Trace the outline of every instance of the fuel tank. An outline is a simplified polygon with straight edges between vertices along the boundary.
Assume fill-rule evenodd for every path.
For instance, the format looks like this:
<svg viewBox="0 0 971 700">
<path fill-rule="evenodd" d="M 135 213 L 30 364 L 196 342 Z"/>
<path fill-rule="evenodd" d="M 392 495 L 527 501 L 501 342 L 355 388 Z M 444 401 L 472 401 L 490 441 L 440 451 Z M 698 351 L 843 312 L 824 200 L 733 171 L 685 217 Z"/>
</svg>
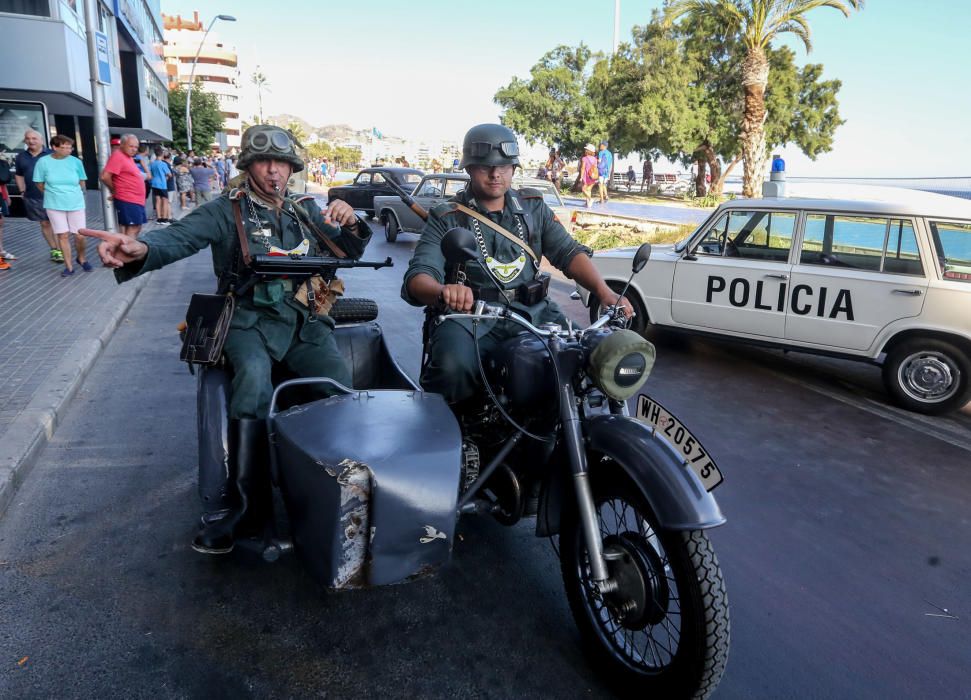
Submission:
<svg viewBox="0 0 971 700">
<path fill-rule="evenodd" d="M 300 405 L 274 415 L 270 420 L 271 441 L 280 488 L 286 504 L 296 551 L 312 575 L 324 586 L 334 589 L 356 588 L 397 583 L 430 573 L 449 559 L 452 547 L 461 470 L 461 433 L 456 419 L 441 395 L 419 391 L 381 390 L 356 392 Z"/>
</svg>

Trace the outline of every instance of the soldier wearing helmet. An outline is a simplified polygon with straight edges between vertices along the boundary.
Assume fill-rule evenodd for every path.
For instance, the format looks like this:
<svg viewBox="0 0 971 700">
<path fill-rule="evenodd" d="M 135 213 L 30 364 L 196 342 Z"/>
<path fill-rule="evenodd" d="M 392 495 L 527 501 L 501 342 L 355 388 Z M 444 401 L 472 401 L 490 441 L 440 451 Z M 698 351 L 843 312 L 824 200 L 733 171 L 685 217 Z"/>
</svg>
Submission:
<svg viewBox="0 0 971 700">
<path fill-rule="evenodd" d="M 224 553 L 232 550 L 235 537 L 248 527 L 261 526 L 271 497 L 265 420 L 272 392 L 271 368 L 280 363 L 299 376 L 326 376 L 350 386 L 350 370 L 333 337 L 334 321 L 327 316 L 315 316 L 299 299 L 290 279 L 273 279 L 250 286 L 238 284 L 246 277 L 237 225 L 238 214 L 251 254 L 266 253 L 272 248 L 324 256 L 333 255 L 321 238 L 325 235 L 351 258 L 360 257 L 370 238 L 370 229 L 345 201 L 335 201 L 321 211 L 311 196 L 292 196 L 286 188 L 289 177 L 305 168 L 288 131 L 272 125 L 255 125 L 244 132 L 238 164 L 242 176 L 237 185 L 164 229 L 153 230 L 137 239 L 104 232 L 91 232 L 102 239 L 98 250 L 105 265 L 114 268 L 119 283 L 210 248 L 220 291 L 240 290 L 223 353 L 233 369 L 232 392 L 229 403 L 229 467 L 224 475 L 223 491 L 237 496 L 223 518 L 206 518 L 192 546 L 203 553 Z"/>
<path fill-rule="evenodd" d="M 532 319 L 533 324 L 567 322 L 557 305 L 545 295 L 549 277 L 541 271 L 539 262 L 544 258 L 593 293 L 603 304 L 621 303 L 629 316 L 632 312 L 629 302 L 611 291 L 590 261 L 590 250 L 573 239 L 554 216 L 539 190 L 524 188 L 518 191 L 510 188 L 515 168 L 520 165 L 517 139 L 511 130 L 499 124 L 481 124 L 470 129 L 464 138 L 461 165 L 471 177 L 468 188 L 432 210 L 404 278 L 402 297 L 412 305 L 443 305 L 464 313 L 471 309 L 475 298 L 508 302 L 518 312 Z M 442 394 L 452 404 L 474 397 L 479 389 L 478 363 L 469 322 L 450 322 L 437 325 L 431 331 L 428 357 L 420 378 L 424 389 Z M 440 247 L 444 233 L 452 227 L 466 227 L 474 233 L 484 265 L 465 265 L 468 285 L 446 283 L 446 263 Z M 510 324 L 496 324 L 486 333 L 479 333 L 479 349 L 487 356 L 517 329 Z M 507 235 L 497 232 L 493 226 L 504 229 Z"/>
</svg>

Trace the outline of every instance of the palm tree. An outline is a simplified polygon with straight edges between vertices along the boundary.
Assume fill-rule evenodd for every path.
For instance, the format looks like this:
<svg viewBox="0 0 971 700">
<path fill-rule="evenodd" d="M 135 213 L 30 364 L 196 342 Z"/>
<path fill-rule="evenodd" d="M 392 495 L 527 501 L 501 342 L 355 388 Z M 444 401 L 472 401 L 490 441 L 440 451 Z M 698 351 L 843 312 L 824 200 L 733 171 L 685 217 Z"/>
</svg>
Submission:
<svg viewBox="0 0 971 700">
<path fill-rule="evenodd" d="M 686 15 L 715 17 L 726 23 L 730 31 L 738 31 L 747 51 L 741 67 L 744 104 L 740 138 L 744 168 L 743 197 L 757 197 L 757 187 L 762 178 L 766 157 L 766 145 L 764 123 L 766 118 L 765 93 L 769 76 L 769 66 L 765 51 L 777 36 L 784 33 L 793 33 L 803 42 L 808 54 L 811 50 L 810 27 L 804 16 L 811 10 L 821 7 L 832 7 L 849 17 L 850 9 L 861 10 L 865 0 L 673 0 L 664 12 L 667 25 Z"/>
<path fill-rule="evenodd" d="M 251 82 L 257 87 L 258 93 L 259 121 L 260 124 L 264 123 L 262 104 L 262 96 L 263 90 L 269 91 L 269 82 L 267 77 L 261 70 L 258 65 L 251 77 Z"/>
</svg>

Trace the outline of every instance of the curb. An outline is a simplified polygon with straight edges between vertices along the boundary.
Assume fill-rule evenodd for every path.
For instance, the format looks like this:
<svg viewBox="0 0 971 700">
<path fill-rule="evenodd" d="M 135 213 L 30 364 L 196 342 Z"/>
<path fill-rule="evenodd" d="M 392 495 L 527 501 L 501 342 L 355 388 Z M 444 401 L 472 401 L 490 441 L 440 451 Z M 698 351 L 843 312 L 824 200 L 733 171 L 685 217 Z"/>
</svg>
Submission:
<svg viewBox="0 0 971 700">
<path fill-rule="evenodd" d="M 120 296 L 109 305 L 114 309 L 97 338 L 78 341 L 72 345 L 25 409 L 4 433 L 4 456 L 0 461 L 0 518 L 13 500 L 15 493 L 34 465 L 40 453 L 49 442 L 69 405 L 96 361 L 111 339 L 118 326 L 153 274 L 148 273 L 120 286 Z"/>
</svg>

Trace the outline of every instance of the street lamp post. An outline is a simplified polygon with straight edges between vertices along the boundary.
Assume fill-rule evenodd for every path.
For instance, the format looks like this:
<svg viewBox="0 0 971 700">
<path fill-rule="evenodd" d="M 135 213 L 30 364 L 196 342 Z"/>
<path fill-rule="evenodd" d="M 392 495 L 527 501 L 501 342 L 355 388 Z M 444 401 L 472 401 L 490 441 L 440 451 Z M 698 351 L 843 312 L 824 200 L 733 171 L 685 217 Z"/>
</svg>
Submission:
<svg viewBox="0 0 971 700">
<path fill-rule="evenodd" d="M 192 143 L 192 129 L 190 109 L 191 103 L 191 93 L 194 81 L 194 75 L 198 59 L 200 55 L 206 39 L 212 27 L 217 20 L 221 20 L 235 22 L 236 18 L 230 15 L 220 14 L 212 18 L 200 43 L 197 52 L 193 61 L 186 96 L 186 110 L 185 115 L 187 139 L 187 150 L 193 150 Z"/>
</svg>

